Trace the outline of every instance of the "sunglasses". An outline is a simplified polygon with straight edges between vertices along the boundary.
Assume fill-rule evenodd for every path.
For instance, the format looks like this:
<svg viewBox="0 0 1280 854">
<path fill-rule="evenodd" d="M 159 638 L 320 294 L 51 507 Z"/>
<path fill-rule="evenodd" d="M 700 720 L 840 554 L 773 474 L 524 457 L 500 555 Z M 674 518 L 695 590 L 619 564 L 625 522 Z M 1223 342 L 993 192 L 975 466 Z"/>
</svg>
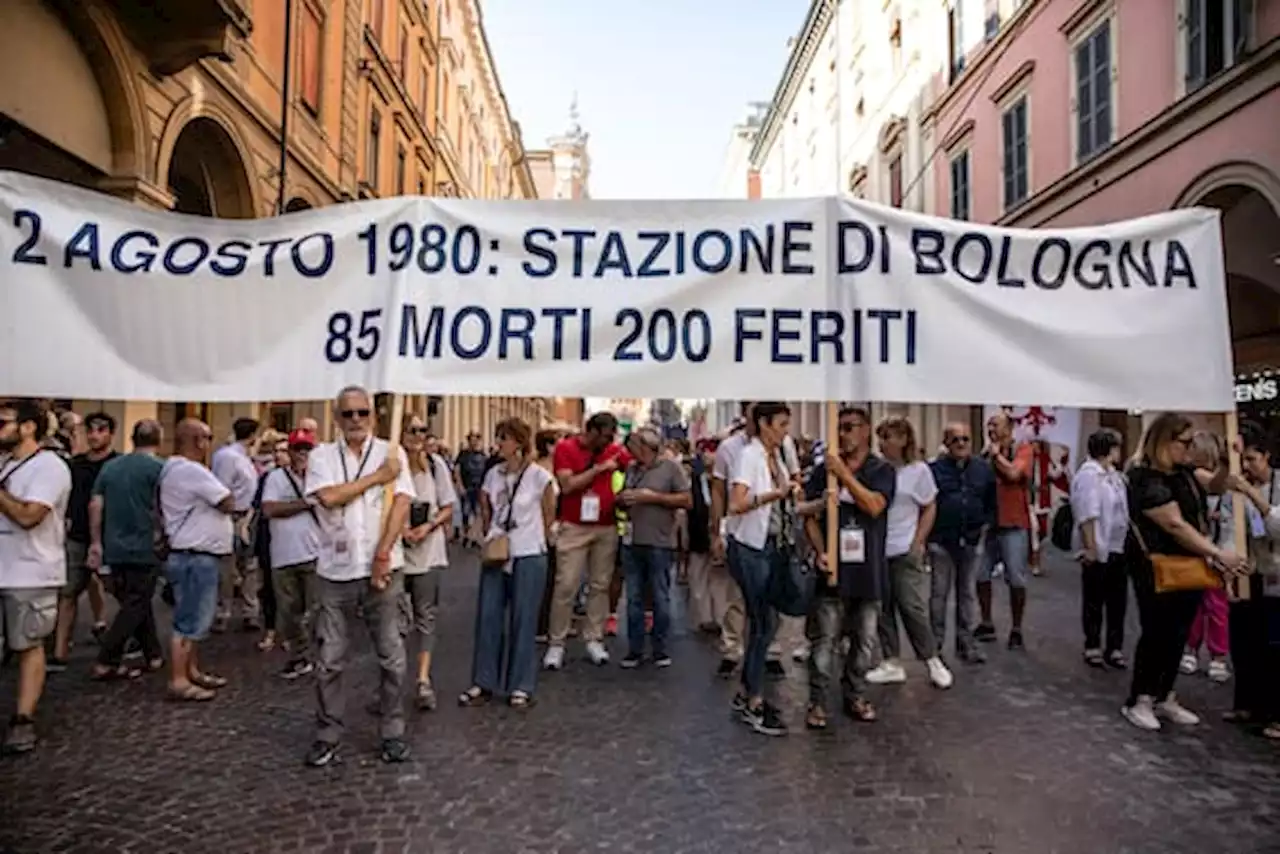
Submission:
<svg viewBox="0 0 1280 854">
<path fill-rule="evenodd" d="M 371 414 L 371 410 L 367 408 L 362 408 L 358 409 L 341 410 L 339 414 L 342 418 L 349 420 L 359 417 L 360 418 L 368 418 Z"/>
<path fill-rule="evenodd" d="M 425 427 L 410 427 L 405 432 L 410 435 L 417 436 L 425 436 L 429 435 L 429 430 Z"/>
<path fill-rule="evenodd" d="M 212 432 L 205 432 L 200 434 L 199 438 L 206 441 L 211 441 L 215 438 Z"/>
<path fill-rule="evenodd" d="M 947 445 L 962 445 L 967 444 L 972 440 L 967 436 L 955 436 L 948 440 Z"/>
</svg>

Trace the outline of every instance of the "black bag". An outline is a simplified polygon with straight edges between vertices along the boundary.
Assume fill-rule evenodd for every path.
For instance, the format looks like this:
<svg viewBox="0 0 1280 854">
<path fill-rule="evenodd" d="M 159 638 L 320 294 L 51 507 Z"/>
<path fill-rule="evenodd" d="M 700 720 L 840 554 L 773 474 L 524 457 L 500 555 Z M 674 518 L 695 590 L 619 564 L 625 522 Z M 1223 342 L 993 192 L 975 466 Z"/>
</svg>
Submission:
<svg viewBox="0 0 1280 854">
<path fill-rule="evenodd" d="M 1055 512 L 1052 521 L 1050 538 L 1053 545 L 1063 551 L 1070 551 L 1073 537 L 1073 532 L 1075 525 L 1073 512 L 1070 501 L 1064 501 Z"/>
<path fill-rule="evenodd" d="M 817 590 L 820 568 L 813 562 L 799 557 L 792 553 L 771 572 L 769 595 L 770 605 L 781 614 L 793 617 L 802 617 L 808 614 Z"/>
</svg>

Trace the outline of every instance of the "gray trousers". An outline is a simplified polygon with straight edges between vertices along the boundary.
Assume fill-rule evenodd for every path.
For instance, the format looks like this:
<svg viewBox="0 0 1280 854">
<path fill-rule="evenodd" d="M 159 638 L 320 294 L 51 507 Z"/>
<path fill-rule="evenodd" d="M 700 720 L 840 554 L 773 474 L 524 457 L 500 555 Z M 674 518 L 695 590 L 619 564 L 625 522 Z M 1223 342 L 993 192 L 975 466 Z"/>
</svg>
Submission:
<svg viewBox="0 0 1280 854">
<path fill-rule="evenodd" d="M 844 660 L 841 678 L 844 699 L 848 702 L 864 697 L 867 685 L 865 677 L 872 664 L 877 642 L 877 627 L 880 605 L 877 601 L 856 599 L 845 600 L 837 596 L 820 594 L 815 598 L 806 621 L 806 633 L 810 643 L 809 672 L 809 704 L 827 710 L 843 638 L 849 636 L 850 648 Z"/>
<path fill-rule="evenodd" d="M 932 594 L 930 569 L 927 563 L 909 553 L 888 559 L 888 581 L 884 588 L 879 626 L 879 634 L 882 656 L 887 659 L 897 659 L 900 654 L 899 617 L 917 657 L 924 661 L 937 655 L 938 647 L 931 624 L 930 603 Z"/>
<path fill-rule="evenodd" d="M 277 601 L 276 628 L 282 641 L 289 651 L 293 659 L 302 660 L 309 659 L 310 633 L 309 627 L 310 613 L 315 598 L 314 594 L 316 559 L 302 563 L 273 569 L 271 575 Z"/>
<path fill-rule="evenodd" d="M 932 578 L 930 604 L 931 623 L 939 653 L 946 637 L 947 606 L 953 587 L 955 591 L 955 633 L 957 653 L 966 653 L 974 649 L 973 623 L 976 606 L 975 578 L 979 562 L 984 559 L 983 549 L 974 545 L 962 545 L 946 546 L 931 542 L 929 551 L 932 567 Z"/>
<path fill-rule="evenodd" d="M 409 625 L 408 605 L 402 572 L 394 571 L 388 586 L 380 591 L 373 590 L 368 578 L 339 583 L 316 576 L 314 586 L 315 598 L 313 629 L 316 647 L 317 699 L 317 740 L 331 744 L 339 744 L 345 728 L 344 721 L 347 699 L 342 676 L 352 648 L 350 629 L 359 608 L 372 641 L 380 670 L 378 696 L 380 737 L 384 739 L 404 737 L 405 723 L 402 693 L 406 667 L 405 638 Z"/>
<path fill-rule="evenodd" d="M 419 653 L 434 653 L 436 634 L 435 629 L 439 598 L 439 584 L 441 569 L 435 568 L 425 573 L 405 574 L 405 589 L 410 603 L 412 633 L 417 637 Z"/>
</svg>

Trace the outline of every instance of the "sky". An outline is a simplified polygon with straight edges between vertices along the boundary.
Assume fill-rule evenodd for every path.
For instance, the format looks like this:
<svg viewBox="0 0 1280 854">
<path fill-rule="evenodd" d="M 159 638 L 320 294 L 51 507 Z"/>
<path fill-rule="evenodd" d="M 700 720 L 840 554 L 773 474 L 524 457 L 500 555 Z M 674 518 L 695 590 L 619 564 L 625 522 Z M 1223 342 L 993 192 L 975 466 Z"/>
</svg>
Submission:
<svg viewBox="0 0 1280 854">
<path fill-rule="evenodd" d="M 544 148 L 548 138 L 567 129 L 570 103 L 577 92 L 581 125 L 590 135 L 592 170 L 589 189 L 594 198 L 703 198 L 713 196 L 733 126 L 744 118 L 748 101 L 769 101 L 787 62 L 786 40 L 798 31 L 810 3 L 805 0 L 479 0 L 499 77 L 528 149 Z"/>
</svg>

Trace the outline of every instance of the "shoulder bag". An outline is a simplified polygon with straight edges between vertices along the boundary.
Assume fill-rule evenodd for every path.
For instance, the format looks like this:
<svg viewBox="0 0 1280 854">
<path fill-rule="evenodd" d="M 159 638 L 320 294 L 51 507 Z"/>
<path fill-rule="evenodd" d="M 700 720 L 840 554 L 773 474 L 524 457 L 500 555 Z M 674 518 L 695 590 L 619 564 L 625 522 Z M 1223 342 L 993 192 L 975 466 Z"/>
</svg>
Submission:
<svg viewBox="0 0 1280 854">
<path fill-rule="evenodd" d="M 1155 593 L 1216 589 L 1224 586 L 1221 574 L 1214 570 L 1203 556 L 1153 554 L 1148 548 L 1137 524 L 1130 519 L 1130 525 L 1140 548 L 1151 564 L 1152 568 Z M 1205 526 L 1203 517 L 1193 521 L 1203 534 Z M 1199 500 L 1199 486 L 1192 481 L 1193 492 Z"/>
<path fill-rule="evenodd" d="M 508 502 L 505 522 L 501 524 L 502 529 L 500 533 L 484 542 L 481 551 L 481 562 L 483 566 L 492 568 L 502 566 L 508 563 L 511 559 L 510 531 L 514 530 L 514 504 L 523 478 L 530 464 L 525 462 L 516 478 L 513 485 L 507 495 Z"/>
</svg>

